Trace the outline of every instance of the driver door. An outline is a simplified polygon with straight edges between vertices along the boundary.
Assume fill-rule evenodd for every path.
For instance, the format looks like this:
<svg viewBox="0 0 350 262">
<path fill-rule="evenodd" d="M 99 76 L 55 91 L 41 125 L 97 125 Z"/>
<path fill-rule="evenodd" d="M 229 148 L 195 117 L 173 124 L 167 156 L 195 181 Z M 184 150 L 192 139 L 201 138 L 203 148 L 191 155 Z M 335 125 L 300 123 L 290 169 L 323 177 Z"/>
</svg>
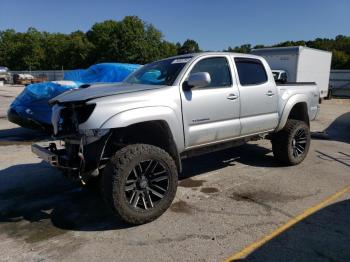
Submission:
<svg viewBox="0 0 350 262">
<path fill-rule="evenodd" d="M 185 79 L 187 79 L 190 74 L 200 72 L 208 72 L 211 78 L 211 83 L 206 87 L 186 89 L 181 88 L 181 95 L 183 111 L 183 121 L 185 137 L 185 147 L 189 148 L 217 142 L 231 139 L 240 135 L 241 127 L 239 116 L 240 116 L 240 101 L 238 87 L 231 74 L 232 70 L 231 60 L 226 56 L 209 57 L 199 58 L 189 70 Z"/>
</svg>

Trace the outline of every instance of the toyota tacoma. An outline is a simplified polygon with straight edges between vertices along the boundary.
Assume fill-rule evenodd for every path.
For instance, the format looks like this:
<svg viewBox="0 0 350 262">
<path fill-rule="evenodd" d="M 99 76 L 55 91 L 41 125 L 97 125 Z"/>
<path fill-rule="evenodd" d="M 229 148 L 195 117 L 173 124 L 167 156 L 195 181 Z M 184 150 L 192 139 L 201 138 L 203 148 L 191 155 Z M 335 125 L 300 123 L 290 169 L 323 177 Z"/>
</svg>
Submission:
<svg viewBox="0 0 350 262">
<path fill-rule="evenodd" d="M 301 163 L 307 155 L 310 144 L 310 121 L 316 118 L 319 107 L 319 92 L 316 83 L 286 83 L 276 84 L 270 68 L 264 58 L 245 54 L 204 52 L 173 57 L 150 63 L 133 72 L 123 83 L 93 85 L 77 90 L 72 90 L 51 99 L 53 134 L 54 138 L 62 142 L 52 142 L 45 147 L 41 143 L 32 145 L 32 151 L 68 176 L 85 184 L 99 185 L 105 200 L 119 217 L 132 224 L 141 224 L 154 220 L 166 211 L 175 197 L 178 181 L 178 175 L 182 170 L 181 160 L 192 156 L 240 145 L 250 140 L 264 138 L 271 139 L 274 157 L 285 165 L 295 165 Z"/>
</svg>

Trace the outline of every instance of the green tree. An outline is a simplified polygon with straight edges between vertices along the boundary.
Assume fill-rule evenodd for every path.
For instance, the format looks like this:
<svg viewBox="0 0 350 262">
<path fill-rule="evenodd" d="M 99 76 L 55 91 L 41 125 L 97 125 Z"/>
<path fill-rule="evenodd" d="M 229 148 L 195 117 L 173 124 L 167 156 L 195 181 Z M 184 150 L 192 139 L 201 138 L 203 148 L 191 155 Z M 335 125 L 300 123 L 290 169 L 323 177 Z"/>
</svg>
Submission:
<svg viewBox="0 0 350 262">
<path fill-rule="evenodd" d="M 122 62 L 144 64 L 157 59 L 160 58 L 160 47 L 162 40 L 162 35 L 160 31 L 156 29 L 153 25 L 144 23 L 139 17 L 133 16 L 127 16 L 121 21 L 119 23 L 117 32 L 117 36 L 119 40 L 117 45 L 118 49 L 115 59 Z"/>
<path fill-rule="evenodd" d="M 235 48 L 229 47 L 227 47 L 229 48 L 223 51 L 229 52 L 246 53 L 250 53 L 250 52 L 252 48 L 250 44 L 242 44 L 244 45 L 233 47 Z"/>
<path fill-rule="evenodd" d="M 254 48 L 255 49 L 264 48 L 265 46 L 261 44 L 257 44 L 259 45 L 255 45 Z"/>
<path fill-rule="evenodd" d="M 2 57 L 1 62 L 8 67 L 15 70 L 28 69 L 35 70 L 40 68 L 41 64 L 44 59 L 44 51 L 42 45 L 43 34 L 34 28 L 30 28 L 24 33 L 16 33 L 15 31 L 11 30 L 2 31 L 0 34 L 0 57 Z"/>
<path fill-rule="evenodd" d="M 126 16 L 123 20 L 119 21 L 108 20 L 101 23 L 96 23 L 87 33 L 88 40 L 93 44 L 91 55 L 92 60 L 96 62 L 117 61 L 119 62 L 144 64 L 164 57 L 165 56 L 175 54 L 173 44 L 165 41 L 161 32 L 152 25 L 146 23 L 136 16 Z"/>
<path fill-rule="evenodd" d="M 164 41 L 163 41 L 160 46 L 160 50 L 161 54 L 160 53 L 160 58 L 164 58 L 168 57 L 175 56 L 178 54 L 178 47 L 177 45 L 170 42 Z"/>
<path fill-rule="evenodd" d="M 67 50 L 67 42 L 68 36 L 64 34 L 56 33 L 49 33 L 45 32 L 44 34 L 45 34 L 43 45 L 44 50 L 45 54 L 45 58 L 43 63 L 42 68 L 55 69 L 60 69 L 63 67 L 68 69 L 67 64 L 68 63 L 66 54 L 65 53 Z"/>
<path fill-rule="evenodd" d="M 87 38 L 93 46 L 89 56 L 89 60 L 96 62 L 102 62 L 111 61 L 116 55 L 118 51 L 117 45 L 119 40 L 117 36 L 118 26 L 118 22 L 113 20 L 107 20 L 100 23 L 95 23 L 92 27 L 87 33 Z"/>
<path fill-rule="evenodd" d="M 179 54 L 185 54 L 196 53 L 201 52 L 201 48 L 200 50 L 198 43 L 194 40 L 190 39 L 187 39 L 181 46 L 178 51 Z"/>
<path fill-rule="evenodd" d="M 14 64 L 17 64 L 14 61 L 11 63 L 13 52 L 14 46 L 16 42 L 16 34 L 15 30 L 9 29 L 4 31 L 0 31 L 0 65 L 5 65 L 9 67 Z"/>
<path fill-rule="evenodd" d="M 80 68 L 84 68 L 89 66 L 91 61 L 89 61 L 89 57 L 90 53 L 93 48 L 93 44 L 89 42 L 84 32 L 80 31 L 77 31 L 70 34 L 67 39 L 66 42 L 64 54 L 64 60 L 63 67 L 69 69 Z"/>
<path fill-rule="evenodd" d="M 350 67 L 350 59 L 349 55 L 347 55 L 344 51 L 334 50 L 332 52 L 332 68 L 343 69 L 349 69 Z"/>
</svg>

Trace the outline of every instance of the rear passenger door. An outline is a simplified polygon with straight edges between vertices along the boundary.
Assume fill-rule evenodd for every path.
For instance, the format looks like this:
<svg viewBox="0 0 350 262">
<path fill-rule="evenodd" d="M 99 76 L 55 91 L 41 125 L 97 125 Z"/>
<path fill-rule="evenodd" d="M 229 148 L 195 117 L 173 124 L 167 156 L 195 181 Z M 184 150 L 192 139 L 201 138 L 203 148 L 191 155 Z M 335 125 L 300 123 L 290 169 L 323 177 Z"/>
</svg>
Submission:
<svg viewBox="0 0 350 262">
<path fill-rule="evenodd" d="M 234 60 L 238 77 L 238 81 L 240 96 L 241 108 L 240 113 L 240 117 L 242 128 L 241 135 L 246 135 L 258 133 L 275 129 L 278 124 L 278 99 L 277 88 L 272 78 L 272 74 L 269 75 L 266 70 L 267 63 L 262 60 L 251 58 L 235 57 Z"/>
</svg>

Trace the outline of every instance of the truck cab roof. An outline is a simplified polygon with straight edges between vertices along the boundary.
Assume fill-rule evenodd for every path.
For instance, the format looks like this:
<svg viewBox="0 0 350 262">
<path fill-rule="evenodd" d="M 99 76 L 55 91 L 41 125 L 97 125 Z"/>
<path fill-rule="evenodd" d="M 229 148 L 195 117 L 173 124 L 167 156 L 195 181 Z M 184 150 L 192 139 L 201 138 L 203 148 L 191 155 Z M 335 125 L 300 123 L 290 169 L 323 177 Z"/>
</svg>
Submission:
<svg viewBox="0 0 350 262">
<path fill-rule="evenodd" d="M 237 57 L 242 57 L 259 59 L 263 58 L 261 56 L 257 56 L 257 55 L 241 53 L 229 52 L 213 52 L 210 51 L 206 52 L 194 53 L 179 55 L 163 59 L 162 60 L 172 59 L 189 58 L 195 58 L 205 56 L 226 55 L 231 55 Z"/>
</svg>

